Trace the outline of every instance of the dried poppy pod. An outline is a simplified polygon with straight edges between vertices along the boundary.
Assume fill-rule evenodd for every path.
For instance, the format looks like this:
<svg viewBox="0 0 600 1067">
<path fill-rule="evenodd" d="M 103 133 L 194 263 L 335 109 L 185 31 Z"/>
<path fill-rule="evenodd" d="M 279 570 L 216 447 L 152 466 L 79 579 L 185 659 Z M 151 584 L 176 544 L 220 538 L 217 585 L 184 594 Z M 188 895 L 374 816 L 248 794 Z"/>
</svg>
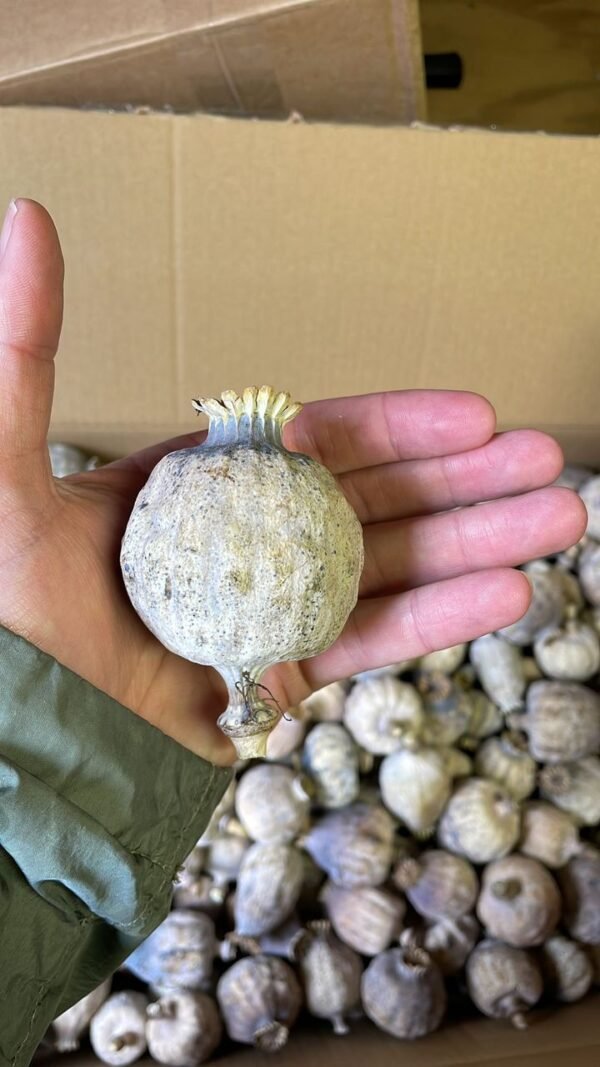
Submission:
<svg viewBox="0 0 600 1067">
<path fill-rule="evenodd" d="M 249 838 L 238 833 L 231 833 L 223 832 L 214 839 L 209 848 L 206 863 L 206 867 L 212 879 L 211 891 L 214 901 L 224 901 L 230 883 L 234 882 L 238 876 L 241 864 L 245 854 L 250 846 Z"/>
<path fill-rule="evenodd" d="M 445 977 L 457 974 L 463 967 L 479 938 L 481 932 L 481 928 L 474 915 L 467 914 L 454 919 L 441 919 L 427 925 L 423 933 L 423 947 Z"/>
<path fill-rule="evenodd" d="M 174 907 L 180 909 L 201 909 L 213 918 L 218 915 L 225 896 L 225 886 L 222 879 L 215 879 L 206 870 L 210 845 L 195 845 L 178 871 L 173 886 L 173 899 Z M 221 832 L 211 830 L 210 835 L 211 841 L 215 841 L 222 836 Z"/>
<path fill-rule="evenodd" d="M 557 873 L 564 904 L 563 924 L 570 936 L 583 943 L 594 945 L 600 944 L 600 852 L 590 846 L 580 855 L 573 858 Z"/>
<path fill-rule="evenodd" d="M 163 921 L 127 959 L 125 963 L 126 969 L 143 981 L 158 989 L 186 989 L 202 991 L 210 987 L 214 960 L 219 950 L 214 923 L 210 917 L 203 912 L 182 909 L 171 911 Z"/>
<path fill-rule="evenodd" d="M 99 1059 L 113 1067 L 123 1067 L 134 1062 L 144 1054 L 147 1048 L 146 1029 L 146 1011 L 149 999 L 143 994 L 138 992 L 123 991 L 111 995 L 92 1018 L 90 1026 L 90 1041 L 94 1052 Z"/>
<path fill-rule="evenodd" d="M 276 1051 L 286 1044 L 290 1030 L 297 1019 L 302 1003 L 302 991 L 293 970 L 284 960 L 264 955 L 259 955 L 242 959 L 233 964 L 219 980 L 217 987 L 217 997 L 228 1035 L 231 1039 L 240 1043 L 252 1045 L 264 1052 Z"/>
<path fill-rule="evenodd" d="M 557 573 L 562 586 L 565 599 L 565 618 L 575 618 L 585 609 L 585 600 L 580 582 L 578 576 L 569 570 L 562 567 L 557 567 Z"/>
<path fill-rule="evenodd" d="M 504 717 L 501 711 L 482 690 L 472 689 L 466 692 L 470 707 L 470 714 L 466 732 L 459 742 L 460 746 L 471 750 L 477 747 L 479 741 L 488 737 L 500 731 L 504 723 Z"/>
<path fill-rule="evenodd" d="M 566 762 L 595 754 L 600 748 L 600 696 L 588 687 L 577 683 L 551 680 L 535 681 L 527 691 L 526 714 L 515 714 L 510 717 L 510 724 L 528 734 L 530 752 L 538 762 Z"/>
<path fill-rule="evenodd" d="M 268 736 L 266 758 L 273 761 L 286 760 L 300 749 L 304 740 L 310 720 L 310 716 L 307 709 L 300 705 L 295 707 L 288 708 L 284 715 L 280 718 L 273 730 Z"/>
<path fill-rule="evenodd" d="M 580 557 L 584 547 L 590 542 L 590 538 L 585 534 L 576 543 L 565 550 L 556 555 L 555 560 L 557 566 L 563 574 L 571 574 L 573 568 L 579 568 Z"/>
<path fill-rule="evenodd" d="M 540 631 L 549 626 L 559 625 L 563 618 L 566 601 L 565 594 L 560 575 L 556 568 L 544 560 L 536 560 L 523 568 L 530 581 L 532 589 L 532 598 L 526 613 L 514 623 L 498 631 L 499 636 L 516 645 L 523 646 L 531 645 Z"/>
<path fill-rule="evenodd" d="M 520 813 L 518 805 L 499 785 L 476 777 L 459 784 L 445 808 L 438 826 L 438 838 L 441 844 L 450 851 L 466 857 L 473 863 L 486 863 L 504 856 L 516 845 L 520 831 Z"/>
<path fill-rule="evenodd" d="M 584 483 L 594 476 L 594 470 L 580 465 L 570 464 L 565 464 L 561 473 L 553 484 L 556 486 L 560 486 L 578 491 Z"/>
<path fill-rule="evenodd" d="M 317 821 L 299 843 L 335 884 L 347 888 L 381 885 L 388 876 L 394 853 L 394 822 L 384 808 L 359 802 L 348 807 L 328 814 Z"/>
<path fill-rule="evenodd" d="M 296 943 L 296 955 L 304 986 L 308 1010 L 313 1015 L 330 1021 L 336 1034 L 345 1036 L 349 1031 L 345 1016 L 356 1008 L 360 999 L 360 985 L 362 970 L 362 963 L 359 955 L 333 935 L 329 921 L 318 920 L 308 924 L 306 930 Z"/>
<path fill-rule="evenodd" d="M 542 945 L 539 954 L 547 991 L 558 1000 L 565 1002 L 574 1002 L 585 996 L 592 984 L 593 974 L 592 963 L 581 945 L 560 934 L 555 934 Z"/>
<path fill-rule="evenodd" d="M 198 842 L 196 848 L 200 849 L 205 848 L 209 845 L 213 838 L 221 832 L 222 820 L 229 817 L 234 812 L 235 796 L 237 785 L 237 780 L 234 776 L 228 786 L 213 812 L 205 830 Z"/>
<path fill-rule="evenodd" d="M 208 853 L 208 845 L 203 845 L 197 844 L 190 852 L 177 872 L 174 885 L 187 883 L 201 876 L 205 870 L 205 864 Z M 214 837 L 216 838 L 219 832 L 215 831 Z"/>
<path fill-rule="evenodd" d="M 536 787 L 537 775 L 537 765 L 528 751 L 526 737 L 517 731 L 505 731 L 501 736 L 488 738 L 480 747 L 475 755 L 475 771 L 480 777 L 489 779 L 498 783 L 516 800 L 521 800 L 533 793 Z"/>
<path fill-rule="evenodd" d="M 257 937 L 277 927 L 289 916 L 296 906 L 301 891 L 304 873 L 304 867 L 300 851 L 291 845 L 256 843 L 246 852 L 240 868 L 236 890 L 234 910 L 236 931 L 244 935 Z"/>
<path fill-rule="evenodd" d="M 482 687 L 492 701 L 505 713 L 519 708 L 522 704 L 526 686 L 526 681 L 523 666 L 523 656 L 519 649 L 503 638 L 492 634 L 488 634 L 473 641 L 470 647 L 470 659 L 475 668 Z"/>
<path fill-rule="evenodd" d="M 344 715 L 344 710 L 348 687 L 346 683 L 337 681 L 330 684 L 316 691 L 303 701 L 301 705 L 308 715 L 309 719 L 319 722 L 341 722 Z"/>
<path fill-rule="evenodd" d="M 320 912 L 316 913 L 318 893 L 325 880 L 325 872 L 315 861 L 311 855 L 302 848 L 300 852 L 302 862 L 303 874 L 302 886 L 297 904 L 299 911 L 308 918 L 316 918 L 320 916 Z"/>
<path fill-rule="evenodd" d="M 53 1049 L 61 1053 L 74 1051 L 79 1048 L 81 1039 L 86 1033 L 92 1018 L 109 996 L 111 985 L 110 977 L 65 1011 L 52 1022 L 48 1037 Z"/>
<path fill-rule="evenodd" d="M 393 883 L 403 891 L 414 909 L 425 918 L 432 920 L 458 919 L 472 910 L 478 895 L 479 886 L 477 876 L 472 866 L 466 859 L 441 849 L 423 851 L 418 857 L 401 859 L 396 865 L 392 874 Z"/>
<path fill-rule="evenodd" d="M 469 659 L 460 666 L 453 676 L 453 682 L 466 692 L 471 692 L 476 685 L 478 680 L 476 671 Z"/>
<path fill-rule="evenodd" d="M 240 397 L 228 390 L 220 398 L 194 401 L 195 408 L 209 417 L 209 432 L 204 444 L 172 453 L 159 461 L 136 500 L 122 543 L 121 568 L 131 603 L 150 630 L 170 650 L 190 661 L 215 667 L 226 681 L 230 704 L 217 721 L 243 759 L 266 755 L 266 740 L 281 712 L 260 681 L 270 665 L 312 657 L 335 642 L 355 605 L 364 558 L 361 525 L 330 472 L 310 457 L 287 451 L 280 440 L 283 427 L 301 410 L 287 395 L 266 387 L 246 389 Z"/>
<path fill-rule="evenodd" d="M 414 1039 L 424 1036 L 438 1028 L 445 1014 L 447 999 L 442 974 L 426 952 L 416 944 L 412 931 L 405 931 L 399 947 L 389 949 L 374 958 L 367 967 L 363 975 L 361 985 L 361 998 L 365 1012 L 376 1026 L 397 1038 Z"/>
<path fill-rule="evenodd" d="M 226 894 L 226 890 L 222 883 L 214 880 L 211 875 L 203 873 L 195 876 L 182 875 L 174 885 L 173 892 L 173 905 L 175 909 L 181 909 L 200 910 L 216 920 L 222 908 Z"/>
<path fill-rule="evenodd" d="M 316 805 L 329 809 L 342 808 L 356 800 L 358 795 L 360 786 L 359 763 L 359 751 L 353 739 L 341 723 L 331 722 L 324 722 L 318 724 L 311 729 L 306 738 L 301 758 L 302 766 L 312 785 Z"/>
<path fill-rule="evenodd" d="M 442 749 L 424 747 L 413 751 L 401 749 L 385 757 L 379 769 L 379 784 L 384 805 L 395 815 L 417 836 L 426 836 L 431 833 L 450 795 L 452 787 L 452 776 Z"/>
<path fill-rule="evenodd" d="M 55 478 L 62 478 L 72 474 L 93 470 L 100 466 L 99 458 L 73 445 L 59 442 L 51 442 L 48 446 L 48 450 L 52 473 Z"/>
<path fill-rule="evenodd" d="M 399 936 L 406 911 L 406 905 L 401 897 L 381 888 L 365 887 L 345 889 L 329 881 L 320 893 L 320 898 L 324 904 L 328 917 L 335 932 L 345 944 L 364 956 L 374 956 L 386 949 Z"/>
<path fill-rule="evenodd" d="M 244 829 L 253 840 L 271 844 L 289 843 L 309 826 L 310 799 L 294 770 L 277 764 L 263 763 L 250 767 L 240 778 L 235 797 L 236 812 Z"/>
<path fill-rule="evenodd" d="M 221 1040 L 223 1027 L 216 1004 L 210 997 L 202 993 L 182 990 L 169 992 L 147 1006 L 146 1036 L 150 1055 L 154 1060 L 170 1067 L 196 1067 L 207 1060 L 218 1046 Z"/>
<path fill-rule="evenodd" d="M 454 744 L 466 733 L 471 716 L 471 703 L 465 690 L 441 672 L 435 673 L 425 672 L 418 676 L 417 685 L 423 699 L 424 713 L 422 736 L 424 744 L 439 746 L 446 746 Z"/>
<path fill-rule="evenodd" d="M 386 755 L 401 747 L 416 748 L 422 731 L 424 716 L 422 699 L 414 686 L 391 675 L 386 674 L 366 679 L 355 684 L 347 697 L 344 714 L 344 724 L 359 745 L 374 755 Z"/>
<path fill-rule="evenodd" d="M 517 1029 L 527 1029 L 527 1011 L 539 1001 L 543 991 L 543 981 L 540 969 L 531 952 L 488 939 L 479 943 L 468 958 L 466 966 L 466 978 L 469 995 L 477 1008 L 485 1015 L 498 1019 L 509 1019 Z"/>
<path fill-rule="evenodd" d="M 305 924 L 299 920 L 298 912 L 294 911 L 285 922 L 275 929 L 255 938 L 239 934 L 234 929 L 226 934 L 221 955 L 226 962 L 232 962 L 240 956 L 265 956 L 282 958 L 296 964 L 296 947 L 305 930 Z"/>
<path fill-rule="evenodd" d="M 469 754 L 457 747 L 451 746 L 439 746 L 437 749 L 441 755 L 445 766 L 452 779 L 468 777 L 473 773 L 473 762 Z"/>
<path fill-rule="evenodd" d="M 418 659 L 417 664 L 419 671 L 429 673 L 436 674 L 440 673 L 448 675 L 452 675 L 461 665 L 465 658 L 467 650 L 467 643 L 462 643 L 447 648 L 432 652 L 422 656 Z"/>
<path fill-rule="evenodd" d="M 542 679 L 543 675 L 537 662 L 533 656 L 527 655 L 523 655 L 523 669 L 527 685 L 531 683 Z"/>
<path fill-rule="evenodd" d="M 595 630 L 577 618 L 570 618 L 561 626 L 547 628 L 538 635 L 534 644 L 535 657 L 544 674 L 549 678 L 577 682 L 587 681 L 595 675 L 600 668 L 600 640 Z"/>
<path fill-rule="evenodd" d="M 260 954 L 270 956 L 277 956 L 295 963 L 295 948 L 299 938 L 303 934 L 304 927 L 295 911 L 286 921 L 276 928 L 262 935 L 256 942 L 256 946 L 249 949 L 249 954 L 254 955 Z"/>
<path fill-rule="evenodd" d="M 477 905 L 477 915 L 491 937 L 517 947 L 530 947 L 543 943 L 555 929 L 561 914 L 561 897 L 557 886 L 551 875 L 538 861 L 528 857 L 513 854 L 489 864 L 483 871 L 481 891 Z"/>
<path fill-rule="evenodd" d="M 574 856 L 579 854 L 583 847 L 579 838 L 579 831 L 569 814 L 544 801 L 530 801 L 522 807 L 522 825 L 519 849 L 522 853 L 538 860 L 552 870 L 563 866 Z"/>
<path fill-rule="evenodd" d="M 539 776 L 540 793 L 543 798 L 551 801 L 555 806 L 568 813 L 576 824 L 582 826 L 595 826 L 600 820 L 600 759 L 592 755 L 574 762 L 552 764 L 544 768 Z"/>
<path fill-rule="evenodd" d="M 587 540 L 580 553 L 578 561 L 578 574 L 580 583 L 587 600 L 594 606 L 600 606 L 600 544 L 596 541 Z"/>
<path fill-rule="evenodd" d="M 600 541 L 600 475 L 594 475 L 586 481 L 579 487 L 578 491 L 586 507 L 588 514 L 588 523 L 586 531 L 589 537 L 593 538 L 597 541 Z"/>
</svg>

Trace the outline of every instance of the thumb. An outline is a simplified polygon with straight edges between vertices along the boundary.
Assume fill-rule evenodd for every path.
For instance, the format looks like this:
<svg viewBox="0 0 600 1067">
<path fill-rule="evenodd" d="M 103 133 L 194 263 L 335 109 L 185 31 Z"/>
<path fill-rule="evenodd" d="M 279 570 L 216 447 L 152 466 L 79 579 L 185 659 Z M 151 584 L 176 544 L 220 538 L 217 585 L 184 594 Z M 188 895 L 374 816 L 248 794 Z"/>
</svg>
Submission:
<svg viewBox="0 0 600 1067">
<path fill-rule="evenodd" d="M 46 441 L 51 411 L 54 381 L 54 357 L 59 339 L 62 317 L 63 259 L 57 234 L 50 216 L 39 203 L 20 198 L 9 204 L 0 238 L 0 484 L 25 484 L 32 479 L 51 479 Z"/>
</svg>

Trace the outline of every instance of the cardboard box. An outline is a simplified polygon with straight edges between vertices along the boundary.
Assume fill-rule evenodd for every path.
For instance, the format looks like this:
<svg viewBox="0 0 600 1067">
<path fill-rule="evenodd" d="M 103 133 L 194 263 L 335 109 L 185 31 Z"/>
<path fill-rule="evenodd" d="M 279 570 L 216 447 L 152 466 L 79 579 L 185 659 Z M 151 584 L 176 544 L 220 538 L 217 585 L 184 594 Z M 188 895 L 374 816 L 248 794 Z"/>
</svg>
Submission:
<svg viewBox="0 0 600 1067">
<path fill-rule="evenodd" d="M 600 308 L 600 142 L 593 138 L 246 121 L 200 116 L 112 115 L 61 110 L 0 108 L 0 197 L 28 195 L 44 201 L 56 219 L 66 256 L 66 312 L 58 370 L 53 432 L 111 453 L 138 441 L 198 426 L 189 401 L 194 395 L 271 379 L 304 400 L 334 394 L 410 387 L 458 387 L 483 391 L 494 400 L 503 425 L 530 423 L 548 428 L 565 440 L 574 456 L 592 448 L 598 424 Z"/>
<path fill-rule="evenodd" d="M 197 116 L 99 114 L 47 109 L 0 108 L 0 201 L 19 194 L 44 201 L 56 219 L 67 259 L 65 330 L 58 362 L 53 438 L 71 440 L 111 455 L 198 425 L 189 402 L 195 394 L 269 381 L 304 400 L 335 394 L 409 387 L 449 387 L 481 390 L 496 403 L 502 425 L 541 425 L 559 436 L 571 457 L 600 465 L 598 402 L 600 379 L 600 140 L 593 138 L 245 121 Z M 591 1067 L 600 1061 L 598 997 L 551 1014 L 539 1013 L 527 1035 L 478 1019 L 455 1025 L 410 1046 L 400 1045 L 362 1024 L 350 1041 L 340 1041 L 323 1026 L 298 1035 L 276 1060 L 283 1067 L 307 1064 L 357 1065 L 366 1060 L 387 1067 L 408 1056 L 412 1067 L 502 1066 L 513 1063 L 530 1067 Z M 259 1064 L 251 1052 L 238 1049 L 219 1061 L 228 1067 Z"/>
<path fill-rule="evenodd" d="M 71 0 L 22 0 L 17 4 L 0 4 L 0 104 L 31 104 L 79 106 L 171 108 L 178 112 L 199 110 L 256 116 L 284 117 L 295 111 L 309 118 L 378 122 L 407 122 L 425 117 L 425 91 L 417 0 L 222 0 L 132 1 L 106 0 L 102 5 Z"/>
<path fill-rule="evenodd" d="M 462 57 L 464 76 L 459 90 L 441 89 L 428 95 L 428 117 L 431 122 L 443 126 L 459 122 L 472 126 L 493 126 L 501 129 L 598 135 L 598 68 L 600 57 L 600 8 L 596 0 L 555 0 L 551 3 L 532 0 L 420 0 L 421 26 L 425 54 L 455 50 Z"/>
</svg>

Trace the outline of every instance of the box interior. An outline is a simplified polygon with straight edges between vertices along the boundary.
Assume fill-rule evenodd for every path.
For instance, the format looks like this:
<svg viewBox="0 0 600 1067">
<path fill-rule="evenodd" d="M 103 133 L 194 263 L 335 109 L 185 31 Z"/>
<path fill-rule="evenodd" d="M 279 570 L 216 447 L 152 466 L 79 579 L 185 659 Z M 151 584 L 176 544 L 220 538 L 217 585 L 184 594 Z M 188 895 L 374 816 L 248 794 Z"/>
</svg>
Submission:
<svg viewBox="0 0 600 1067">
<path fill-rule="evenodd" d="M 16 67 L 0 66 L 0 102 L 30 105 L 0 107 L 0 199 L 29 195 L 45 203 L 57 223 L 66 259 L 65 327 L 58 360 L 52 439 L 72 441 L 109 458 L 200 425 L 189 406 L 192 396 L 269 381 L 303 400 L 379 389 L 448 387 L 481 390 L 496 404 L 500 426 L 535 425 L 556 435 L 569 459 L 600 466 L 599 384 L 600 304 L 600 141 L 594 137 L 450 129 L 262 121 L 170 114 L 121 114 L 31 105 L 76 102 L 83 70 L 95 104 L 122 103 L 119 64 L 129 48 L 131 83 L 152 86 L 148 106 L 164 105 L 162 74 L 177 55 L 164 4 L 146 4 L 145 37 L 112 0 L 114 39 L 94 49 L 94 31 L 65 53 L 63 23 L 41 3 L 29 5 L 45 47 L 35 54 L 36 34 L 24 35 L 33 51 Z M 479 1018 L 447 1026 L 424 1040 L 406 1046 L 359 1023 L 350 1043 L 317 1026 L 295 1036 L 276 1062 L 286 1067 L 304 1064 L 357 1065 L 365 1055 L 380 1067 L 408 1060 L 414 1067 L 503 1066 L 563 1067 L 567 1056 L 579 1067 L 600 1062 L 597 995 L 575 1005 L 537 1013 L 527 1034 Z M 238 109 L 291 109 L 304 78 L 290 53 L 291 37 L 269 36 L 269 49 L 244 50 L 234 36 L 226 40 L 245 88 Z M 317 6 L 274 1 L 254 6 L 272 35 L 284 14 Z M 523 16 L 514 5 L 453 3 L 444 8 L 486 9 L 491 21 Z M 258 1065 L 263 1056 L 238 1048 L 217 1059 L 228 1067 Z M 213 82 L 217 107 L 233 105 L 220 67 Z M 448 34 L 434 35 L 424 15 L 424 46 L 453 47 Z M 202 36 L 189 31 L 189 3 L 168 10 L 187 14 L 185 39 L 193 52 Z M 328 87 L 333 103 L 316 116 L 341 117 L 334 77 Z M 471 121 L 501 123 L 488 100 Z M 263 56 L 270 77 L 254 83 L 249 71 Z M 181 106 L 199 106 L 183 78 Z M 77 1053 L 61 1062 L 90 1067 L 91 1056 Z M 275 39 L 283 75 L 272 78 Z M 434 121 L 449 121 L 440 94 Z M 505 29 L 505 56 L 519 37 Z M 530 94 L 529 124 L 539 114 Z M 193 5 L 210 17 L 214 4 Z M 320 7 L 333 18 L 335 0 Z M 67 19 L 76 5 L 61 5 Z"/>
<path fill-rule="evenodd" d="M 456 124 L 504 129 L 596 135 L 600 132 L 597 73 L 600 61 L 600 8 L 596 0 L 580 0 L 575 4 L 567 0 L 476 0 L 422 0 L 419 5 L 424 53 L 455 51 L 462 57 L 464 74 L 459 90 L 441 89 L 427 94 L 428 120 L 440 125 Z"/>
</svg>

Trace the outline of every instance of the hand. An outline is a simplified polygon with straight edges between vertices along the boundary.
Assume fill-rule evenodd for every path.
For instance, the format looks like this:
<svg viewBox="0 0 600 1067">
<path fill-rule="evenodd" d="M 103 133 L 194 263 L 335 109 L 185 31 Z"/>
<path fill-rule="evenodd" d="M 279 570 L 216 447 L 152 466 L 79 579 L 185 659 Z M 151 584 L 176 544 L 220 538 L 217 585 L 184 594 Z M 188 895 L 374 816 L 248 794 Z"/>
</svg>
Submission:
<svg viewBox="0 0 600 1067">
<path fill-rule="evenodd" d="M 531 558 L 555 552 L 577 541 L 586 527 L 586 512 L 577 495 L 549 485 L 561 471 L 562 456 L 554 440 L 530 429 L 496 435 L 494 410 L 484 398 L 470 393 L 417 391 L 379 394 L 307 404 L 286 434 L 287 446 L 311 454 L 332 469 L 364 525 L 366 557 L 359 602 L 340 638 L 328 651 L 310 660 L 271 669 L 264 680 L 284 707 L 297 703 L 311 691 L 341 677 L 467 640 L 515 621 L 527 608 L 531 591 L 525 575 L 511 568 Z M 162 454 L 203 440 L 204 433 L 186 435 L 92 472 L 53 480 L 46 443 L 53 393 L 53 361 L 61 328 L 63 263 L 57 235 L 46 210 L 31 201 L 19 200 L 4 230 L 0 266 L 0 621 L 193 751 L 217 762 L 230 762 L 234 751 L 214 723 L 224 706 L 225 689 L 216 673 L 168 653 L 142 624 L 127 599 L 118 566 L 120 541 L 137 493 Z"/>
</svg>

